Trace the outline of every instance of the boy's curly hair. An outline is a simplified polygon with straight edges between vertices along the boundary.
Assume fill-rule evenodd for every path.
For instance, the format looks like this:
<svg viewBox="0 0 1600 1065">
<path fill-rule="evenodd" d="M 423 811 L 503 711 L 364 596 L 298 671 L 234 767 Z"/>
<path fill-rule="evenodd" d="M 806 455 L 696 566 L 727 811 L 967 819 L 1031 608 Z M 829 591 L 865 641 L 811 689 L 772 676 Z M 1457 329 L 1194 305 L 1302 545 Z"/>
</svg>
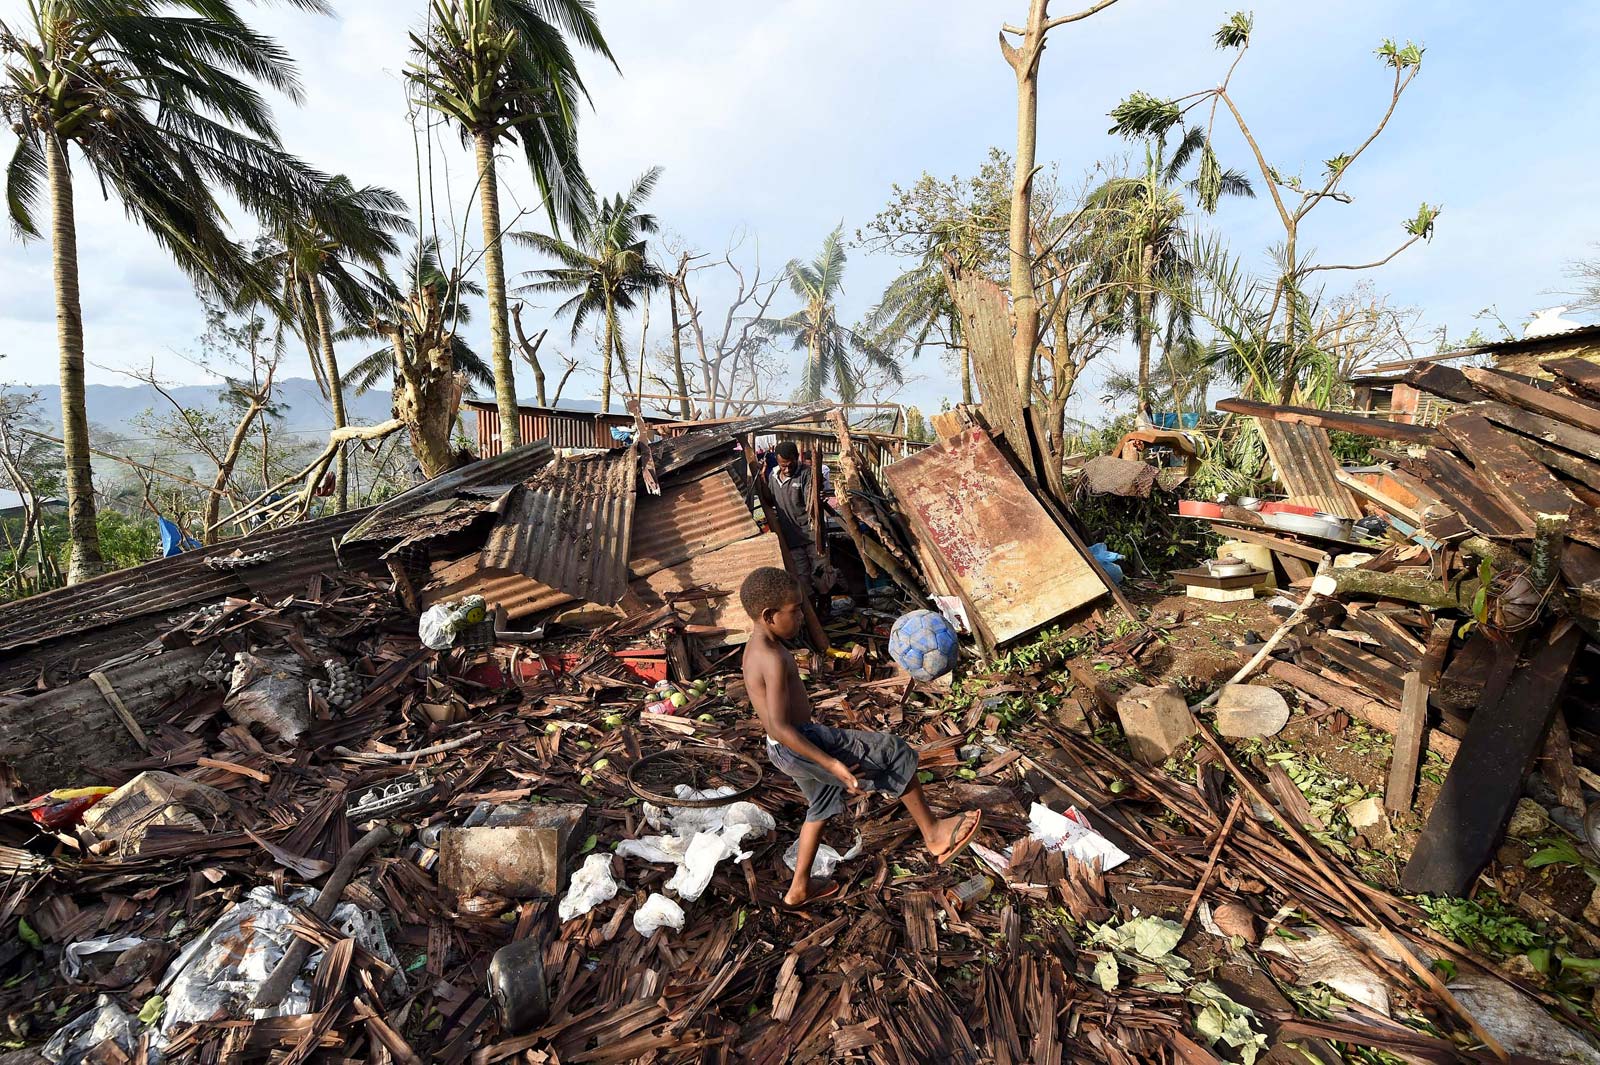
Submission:
<svg viewBox="0 0 1600 1065">
<path fill-rule="evenodd" d="M 740 603 L 752 621 L 758 621 L 766 610 L 777 610 L 801 598 L 800 583 L 786 570 L 774 567 L 761 567 L 752 571 L 742 583 L 739 593 Z"/>
</svg>

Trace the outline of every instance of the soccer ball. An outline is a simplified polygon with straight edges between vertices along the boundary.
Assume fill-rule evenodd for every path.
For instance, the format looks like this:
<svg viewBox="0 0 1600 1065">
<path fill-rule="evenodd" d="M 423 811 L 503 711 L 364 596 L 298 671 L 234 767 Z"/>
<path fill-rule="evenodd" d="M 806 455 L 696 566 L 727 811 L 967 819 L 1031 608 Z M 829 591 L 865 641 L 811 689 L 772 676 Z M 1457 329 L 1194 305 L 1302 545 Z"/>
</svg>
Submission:
<svg viewBox="0 0 1600 1065">
<path fill-rule="evenodd" d="M 958 642 L 956 631 L 942 614 L 928 610 L 917 610 L 901 616 L 893 625 L 889 641 L 889 651 L 892 658 L 916 680 L 931 681 L 950 671 L 956 662 Z"/>
</svg>

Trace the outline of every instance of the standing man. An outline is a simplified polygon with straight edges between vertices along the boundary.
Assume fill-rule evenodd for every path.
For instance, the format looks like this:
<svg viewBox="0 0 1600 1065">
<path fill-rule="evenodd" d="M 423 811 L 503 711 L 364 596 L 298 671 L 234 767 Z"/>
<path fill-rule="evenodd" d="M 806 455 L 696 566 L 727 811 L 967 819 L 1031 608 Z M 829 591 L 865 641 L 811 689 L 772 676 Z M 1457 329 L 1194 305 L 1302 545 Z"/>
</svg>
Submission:
<svg viewBox="0 0 1600 1065">
<path fill-rule="evenodd" d="M 819 595 L 831 587 L 831 571 L 816 549 L 810 506 L 812 487 L 812 474 L 809 466 L 801 463 L 797 444 L 788 440 L 777 443 L 775 450 L 777 464 L 768 475 L 768 484 L 778 512 L 772 517 L 798 572 L 797 577 L 806 596 L 815 604 Z"/>
</svg>

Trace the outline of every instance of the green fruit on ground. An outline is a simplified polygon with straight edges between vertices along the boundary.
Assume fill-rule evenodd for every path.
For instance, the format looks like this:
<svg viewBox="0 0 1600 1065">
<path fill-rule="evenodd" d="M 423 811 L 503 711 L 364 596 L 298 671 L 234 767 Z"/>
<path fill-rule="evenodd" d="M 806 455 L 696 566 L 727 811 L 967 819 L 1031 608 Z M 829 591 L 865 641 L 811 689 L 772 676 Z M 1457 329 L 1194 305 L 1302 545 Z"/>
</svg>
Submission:
<svg viewBox="0 0 1600 1065">
<path fill-rule="evenodd" d="M 687 704 L 688 698 L 680 691 L 674 691 L 669 698 L 673 706 L 681 708 Z"/>
</svg>

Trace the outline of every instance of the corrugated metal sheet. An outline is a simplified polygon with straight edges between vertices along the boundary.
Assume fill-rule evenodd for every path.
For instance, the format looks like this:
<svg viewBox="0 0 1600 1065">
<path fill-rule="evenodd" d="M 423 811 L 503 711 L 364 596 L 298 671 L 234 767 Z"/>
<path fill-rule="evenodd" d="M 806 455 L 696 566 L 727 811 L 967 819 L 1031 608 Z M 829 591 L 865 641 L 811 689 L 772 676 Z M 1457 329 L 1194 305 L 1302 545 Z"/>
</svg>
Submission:
<svg viewBox="0 0 1600 1065">
<path fill-rule="evenodd" d="M 631 448 L 600 455 L 557 459 L 510 493 L 478 559 L 485 568 L 519 573 L 577 598 L 609 605 L 621 599 L 625 590 L 636 492 L 637 452 Z"/>
<path fill-rule="evenodd" d="M 612 448 L 619 444 L 611 429 L 631 429 L 635 423 L 631 414 L 576 411 L 544 407 L 519 406 L 519 436 L 524 442 L 545 441 L 557 448 Z M 490 401 L 470 400 L 463 404 L 472 409 L 477 417 L 477 434 L 480 456 L 489 457 L 501 454 L 500 421 L 497 405 Z M 653 423 L 658 420 L 647 417 L 645 421 Z"/>
<path fill-rule="evenodd" d="M 768 533 L 741 540 L 633 582 L 632 587 L 648 607 L 661 605 L 669 594 L 697 588 L 712 588 L 727 594 L 715 598 L 682 603 L 679 609 L 690 609 L 690 623 L 716 626 L 728 630 L 727 643 L 742 643 L 747 639 L 752 623 L 740 604 L 737 593 L 745 577 L 754 569 L 765 566 L 783 569 L 783 559 L 776 535 Z"/>
<path fill-rule="evenodd" d="M 424 608 L 440 603 L 453 601 L 469 594 L 482 594 L 490 605 L 503 608 L 510 619 L 521 619 L 573 601 L 573 597 L 518 573 L 486 569 L 480 565 L 477 554 L 454 560 L 438 560 L 431 565 L 429 583 L 419 591 L 419 599 Z"/>
<path fill-rule="evenodd" d="M 679 564 L 697 555 L 758 535 L 760 531 L 732 476 L 723 470 L 702 478 L 665 487 L 660 497 L 644 496 L 637 505 L 629 567 L 636 578 Z"/>
<path fill-rule="evenodd" d="M 337 539 L 370 512 L 359 510 L 265 531 L 127 569 L 0 607 L 0 659 L 4 659 L 0 685 L 12 686 L 58 655 L 26 656 L 12 653 L 21 648 L 67 638 L 74 640 L 70 657 L 75 669 L 85 671 L 158 635 L 160 618 L 229 596 L 279 598 L 305 591 L 314 574 L 375 565 L 377 552 L 371 547 L 340 550 Z M 205 565 L 206 559 L 232 554 L 237 550 L 273 553 L 272 560 L 239 570 L 216 570 Z"/>
<path fill-rule="evenodd" d="M 1328 435 L 1325 430 L 1315 426 L 1258 418 L 1256 423 L 1279 479 L 1293 500 L 1342 517 L 1357 517 L 1363 512 L 1348 488 L 1338 481 L 1336 465 L 1331 455 Z"/>
<path fill-rule="evenodd" d="M 1032 631 L 1103 595 L 1106 590 L 1090 561 L 1078 552 L 1030 492 L 986 432 L 971 428 L 945 446 L 934 446 L 885 468 L 884 475 L 923 546 L 936 553 L 974 614 L 973 619 L 997 646 Z"/>
<path fill-rule="evenodd" d="M 480 460 L 415 486 L 375 507 L 367 518 L 345 535 L 345 544 L 377 540 L 400 540 L 412 535 L 411 517 L 427 504 L 452 497 L 469 489 L 479 489 L 497 485 L 506 487 L 526 481 L 552 460 L 555 451 L 543 441 L 521 446 L 511 452 Z"/>
<path fill-rule="evenodd" d="M 832 408 L 834 404 L 824 402 L 789 408 L 779 411 L 677 436 L 656 442 L 652 448 L 658 475 L 665 475 L 693 464 L 702 458 L 720 451 L 730 451 L 736 439 L 748 433 L 757 432 L 791 422 L 806 421 Z"/>
</svg>

